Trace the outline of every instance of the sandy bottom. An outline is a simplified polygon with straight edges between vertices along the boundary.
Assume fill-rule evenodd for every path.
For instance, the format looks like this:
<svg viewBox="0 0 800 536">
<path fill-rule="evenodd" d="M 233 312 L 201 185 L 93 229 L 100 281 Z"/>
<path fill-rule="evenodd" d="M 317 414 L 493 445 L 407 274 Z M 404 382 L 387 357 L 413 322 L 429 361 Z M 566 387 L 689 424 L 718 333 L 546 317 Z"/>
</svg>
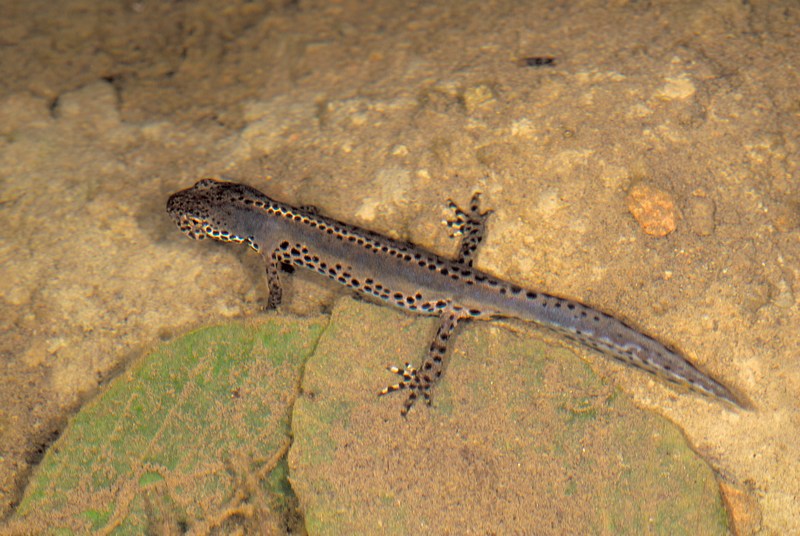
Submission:
<svg viewBox="0 0 800 536">
<path fill-rule="evenodd" d="M 206 175 L 236 178 L 287 202 L 316 205 L 327 214 L 450 254 L 454 246 L 439 223 L 448 197 L 465 204 L 476 189 L 495 212 L 477 265 L 506 279 L 584 301 L 628 320 L 687 353 L 698 365 L 749 399 L 755 409 L 746 413 L 682 393 L 584 351 L 594 368 L 633 395 L 639 405 L 670 417 L 717 472 L 739 533 L 800 534 L 800 407 L 800 305 L 800 175 L 799 162 L 800 10 L 795 2 L 578 3 L 458 2 L 225 2 L 126 2 L 74 0 L 62 2 L 3 2 L 0 32 L 0 517 L 12 513 L 32 469 L 75 411 L 112 377 L 158 341 L 222 318 L 258 316 L 266 296 L 261 260 L 239 248 L 190 241 L 178 233 L 163 211 L 167 195 Z M 303 314 L 328 310 L 337 289 L 300 273 L 287 289 L 287 311 Z M 535 65 L 538 55 L 555 58 L 551 65 Z"/>
</svg>

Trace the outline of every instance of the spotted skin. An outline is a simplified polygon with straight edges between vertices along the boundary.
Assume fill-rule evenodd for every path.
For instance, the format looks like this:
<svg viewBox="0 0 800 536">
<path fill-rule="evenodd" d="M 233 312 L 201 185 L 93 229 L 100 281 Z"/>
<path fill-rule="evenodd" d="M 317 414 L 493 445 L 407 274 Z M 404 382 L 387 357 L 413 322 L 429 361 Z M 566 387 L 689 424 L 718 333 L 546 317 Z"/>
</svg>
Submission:
<svg viewBox="0 0 800 536">
<path fill-rule="evenodd" d="M 448 208 L 454 211 L 454 219 L 443 221 L 451 231 L 451 237 L 462 236 L 456 259 L 456 261 L 472 268 L 474 254 L 484 237 L 486 221 L 493 211 L 480 212 L 479 208 L 480 200 L 480 193 L 475 193 L 471 199 L 469 211 L 465 212 L 451 200 L 448 201 Z"/>
<path fill-rule="evenodd" d="M 459 321 L 471 317 L 459 307 L 448 307 L 440 313 L 440 323 L 436 334 L 430 346 L 428 354 L 424 359 L 419 369 L 415 369 L 410 363 L 406 363 L 404 369 L 394 366 L 389 366 L 390 371 L 401 376 L 402 380 L 396 384 L 388 386 L 379 393 L 380 396 L 402 389 L 408 389 L 409 393 L 400 412 L 405 416 L 421 394 L 427 405 L 431 404 L 430 389 L 442 375 L 449 342 Z M 480 193 L 475 193 L 471 201 L 469 211 L 465 212 L 452 201 L 448 201 L 448 208 L 454 212 L 454 219 L 442 222 L 450 228 L 452 237 L 461 237 L 455 262 L 471 267 L 478 247 L 484 238 L 486 221 L 491 211 L 483 212 L 479 211 Z"/>
<path fill-rule="evenodd" d="M 276 308 L 282 303 L 282 289 L 280 281 L 280 273 L 281 263 L 273 254 L 270 259 L 266 262 L 266 270 L 269 293 L 268 303 L 267 308 L 272 309 Z"/>
<path fill-rule="evenodd" d="M 383 389 L 378 395 L 381 396 L 402 389 L 408 389 L 409 393 L 401 409 L 401 414 L 405 416 L 421 394 L 427 405 L 431 404 L 430 389 L 442 375 L 444 368 L 444 362 L 448 347 L 448 343 L 459 321 L 468 317 L 453 310 L 446 310 L 442 312 L 440 325 L 430 346 L 428 355 L 419 369 L 414 368 L 408 361 L 402 369 L 395 366 L 387 367 L 390 371 L 400 376 L 402 380 Z"/>
<path fill-rule="evenodd" d="M 419 370 L 409 365 L 389 369 L 401 376 L 400 382 L 385 389 L 381 394 L 401 390 L 410 391 L 401 413 L 406 414 L 420 396 L 430 402 L 430 389 L 441 376 L 449 339 L 460 321 L 468 319 L 515 318 L 532 322 L 555 331 L 613 358 L 708 396 L 742 405 L 726 387 L 701 372 L 676 351 L 607 314 L 575 301 L 524 288 L 473 268 L 474 254 L 483 237 L 487 213 L 480 213 L 478 196 L 474 197 L 467 212 L 450 203 L 456 218 L 447 224 L 454 233 L 463 235 L 456 260 L 448 260 L 420 247 L 323 216 L 317 211 L 278 202 L 246 185 L 203 178 L 191 188 L 172 194 L 166 208 L 182 232 L 195 239 L 211 238 L 222 241 L 246 244 L 265 258 L 270 292 L 269 305 L 278 306 L 281 296 L 279 270 L 281 264 L 308 269 L 369 297 L 401 308 L 412 313 L 440 316 L 441 320 L 437 334 Z"/>
</svg>

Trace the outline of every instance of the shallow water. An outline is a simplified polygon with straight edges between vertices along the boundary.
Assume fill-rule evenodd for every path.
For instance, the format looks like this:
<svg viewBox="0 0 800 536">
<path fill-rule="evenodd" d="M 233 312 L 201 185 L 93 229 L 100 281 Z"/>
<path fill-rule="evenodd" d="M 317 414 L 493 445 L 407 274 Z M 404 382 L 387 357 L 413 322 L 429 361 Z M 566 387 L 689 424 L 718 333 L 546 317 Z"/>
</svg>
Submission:
<svg viewBox="0 0 800 536">
<path fill-rule="evenodd" d="M 259 315 L 266 295 L 260 260 L 241 249 L 186 240 L 163 211 L 167 195 L 207 175 L 235 178 L 292 203 L 317 205 L 324 213 L 448 253 L 454 247 L 440 223 L 448 197 L 464 204 L 475 189 L 484 192 L 484 205 L 495 210 L 477 266 L 506 279 L 584 301 L 628 320 L 686 352 L 694 362 L 750 399 L 756 410 L 743 413 L 670 388 L 580 349 L 596 370 L 631 394 L 639 405 L 668 416 L 717 472 L 740 531 L 771 533 L 799 533 L 800 454 L 798 290 L 800 246 L 797 127 L 798 12 L 793 3 L 590 4 L 443 3 L 233 3 L 221 11 L 211 3 L 76 2 L 9 4 L 0 37 L 0 230 L 0 353 L 0 513 L 11 513 L 31 469 L 74 412 L 125 365 L 163 339 L 224 318 Z M 676 230 L 664 237 L 647 235 L 628 210 L 626 195 L 637 183 L 646 183 L 674 198 Z M 311 276 L 296 274 L 287 288 L 287 311 L 303 314 L 329 309 L 337 290 Z M 523 67 L 520 58 L 554 55 L 554 66 Z"/>
</svg>

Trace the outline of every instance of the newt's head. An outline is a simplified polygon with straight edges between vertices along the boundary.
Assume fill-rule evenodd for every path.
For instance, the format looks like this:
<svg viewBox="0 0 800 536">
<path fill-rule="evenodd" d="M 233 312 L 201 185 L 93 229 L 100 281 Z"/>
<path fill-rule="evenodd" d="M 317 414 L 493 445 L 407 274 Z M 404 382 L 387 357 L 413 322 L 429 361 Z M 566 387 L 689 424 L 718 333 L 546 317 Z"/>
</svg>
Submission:
<svg viewBox="0 0 800 536">
<path fill-rule="evenodd" d="M 194 239 L 203 239 L 207 237 L 226 242 L 246 243 L 256 250 L 260 250 L 255 238 L 259 222 L 253 216 L 253 207 L 269 204 L 271 200 L 253 188 L 246 185 L 212 179 L 202 179 L 192 187 L 173 194 L 167 201 L 167 210 L 181 231 Z"/>
</svg>

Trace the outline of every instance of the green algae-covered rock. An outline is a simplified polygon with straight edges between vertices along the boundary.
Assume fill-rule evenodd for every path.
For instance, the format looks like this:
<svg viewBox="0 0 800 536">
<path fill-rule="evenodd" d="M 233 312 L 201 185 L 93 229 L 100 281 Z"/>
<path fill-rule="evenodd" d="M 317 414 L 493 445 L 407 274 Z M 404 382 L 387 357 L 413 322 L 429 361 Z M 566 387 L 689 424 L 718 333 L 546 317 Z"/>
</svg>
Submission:
<svg viewBox="0 0 800 536">
<path fill-rule="evenodd" d="M 499 325 L 477 321 L 460 326 L 446 374 L 433 391 L 433 408 L 419 401 L 406 418 L 399 415 L 405 391 L 378 398 L 375 393 L 398 378 L 385 370 L 386 365 L 420 361 L 436 329 L 435 319 L 413 318 L 389 309 L 347 300 L 338 304 L 315 352 L 307 363 L 301 398 L 296 402 L 293 420 L 294 441 L 289 456 L 290 480 L 302 507 L 309 534 L 618 534 L 711 535 L 728 533 L 726 515 L 712 469 L 690 449 L 679 429 L 667 420 L 634 407 L 623 393 L 604 383 L 572 351 L 544 344 L 538 332 L 523 326 L 519 334 Z"/>
<path fill-rule="evenodd" d="M 327 322 L 323 319 L 286 319 L 275 316 L 262 322 L 239 323 L 198 330 L 161 347 L 132 365 L 72 419 L 63 434 L 51 448 L 35 471 L 10 527 L 26 532 L 63 534 L 95 532 L 119 534 L 174 533 L 195 529 L 225 528 L 231 517 L 250 518 L 256 526 L 286 525 L 284 503 L 293 499 L 286 481 L 285 451 L 289 443 L 289 417 L 303 365 Z"/>
</svg>

